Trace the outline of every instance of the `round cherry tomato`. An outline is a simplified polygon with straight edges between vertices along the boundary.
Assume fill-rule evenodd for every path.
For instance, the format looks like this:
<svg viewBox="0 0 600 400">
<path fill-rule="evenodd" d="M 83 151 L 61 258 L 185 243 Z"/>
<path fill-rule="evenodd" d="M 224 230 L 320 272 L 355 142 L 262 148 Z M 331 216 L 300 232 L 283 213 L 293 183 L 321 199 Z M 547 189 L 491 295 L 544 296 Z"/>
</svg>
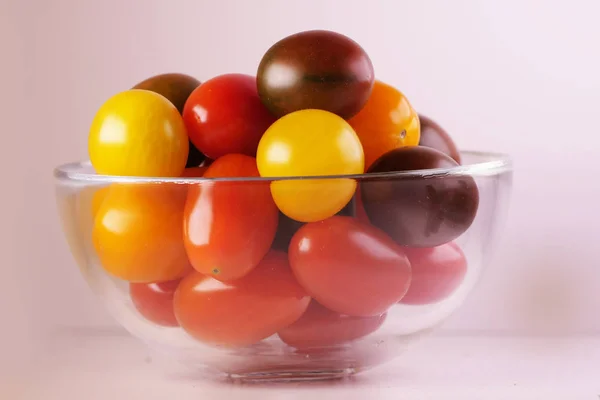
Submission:
<svg viewBox="0 0 600 400">
<path fill-rule="evenodd" d="M 332 112 L 344 118 L 349 118 L 358 112 L 364 105 L 368 98 L 372 88 L 374 79 L 373 65 L 367 54 L 356 42 L 341 34 L 322 30 L 313 30 L 295 34 L 282 39 L 271 47 L 262 58 L 257 74 L 257 84 L 261 99 L 274 115 L 280 117 L 288 113 L 304 109 L 320 109 Z"/>
<path fill-rule="evenodd" d="M 437 123 L 431 119 L 423 115 L 419 115 L 421 130 L 419 145 L 436 149 L 448 155 L 452 158 L 459 164 L 461 163 L 460 153 L 459 152 L 456 145 L 448 133 Z"/>
<path fill-rule="evenodd" d="M 177 109 L 182 114 L 185 103 L 192 92 L 200 85 L 200 81 L 193 77 L 185 74 L 177 73 L 166 73 L 153 76 L 142 81 L 136 84 L 132 89 L 141 89 L 155 92 L 167 98 Z"/>
<path fill-rule="evenodd" d="M 402 248 L 381 231 L 352 217 L 335 216 L 326 220 L 307 224 L 298 230 L 292 239 L 288 253 L 292 269 L 298 281 L 314 299 L 332 311 L 353 316 L 371 316 L 380 315 L 404 296 L 409 287 L 411 276 L 410 263 Z"/>
<path fill-rule="evenodd" d="M 268 182 L 252 181 L 205 181 L 189 186 L 184 218 L 185 245 L 191 262 L 196 270 L 206 275 L 210 275 L 219 280 L 226 281 L 240 278 L 252 270 L 269 250 L 274 238 L 278 222 L 278 211 L 270 194 Z M 216 160 L 204 174 L 204 178 L 241 177 L 258 177 L 255 158 L 239 154 L 229 154 Z"/>
<path fill-rule="evenodd" d="M 135 89 L 122 92 L 112 97 L 104 103 L 95 116 L 89 133 L 88 146 L 91 163 L 97 173 L 109 175 L 136 176 L 179 177 L 185 167 L 189 150 L 187 133 L 181 116 L 173 104 L 163 96 L 151 91 Z"/>
<path fill-rule="evenodd" d="M 471 225 L 476 217 L 479 203 L 479 192 L 475 179 L 468 175 L 437 175 L 412 179 L 380 178 L 371 180 L 367 179 L 361 181 L 361 193 L 365 208 L 371 222 L 384 231 L 400 245 L 411 247 L 434 247 L 452 241 L 464 233 Z M 455 168 L 458 164 L 447 155 L 435 149 L 419 146 L 413 146 L 392 150 L 381 157 L 369 168 L 368 173 L 420 170 L 440 168 Z"/>
<path fill-rule="evenodd" d="M 107 272 L 116 277 L 132 282 L 148 283 L 172 280 L 180 278 L 190 271 L 191 267 L 185 251 L 183 240 L 183 212 L 185 201 L 185 186 L 164 184 L 112 184 L 96 215 L 92 237 L 94 246 L 101 264 Z"/>
<path fill-rule="evenodd" d="M 193 77 L 185 74 L 177 73 L 166 73 L 153 76 L 135 85 L 132 89 L 138 89 L 149 90 L 160 94 L 166 98 L 176 107 L 180 114 L 183 113 L 183 109 L 186 101 L 191 93 L 195 89 L 200 85 L 200 81 Z M 186 167 L 192 167 L 199 166 L 205 157 L 190 141 L 188 157 Z"/>
<path fill-rule="evenodd" d="M 282 341 L 289 345 L 299 349 L 332 346 L 353 341 L 368 335 L 378 329 L 384 323 L 387 313 L 369 317 L 359 317 L 344 315 L 329 310 L 313 300 L 304 314 L 295 322 L 279 331 L 278 335 Z"/>
<path fill-rule="evenodd" d="M 190 138 L 197 148 L 208 157 L 214 159 L 230 153 L 236 153 L 255 156 L 259 141 L 263 133 L 275 120 L 259 99 L 256 86 L 256 79 L 252 76 L 240 74 L 228 74 L 215 77 L 200 85 L 189 97 L 184 107 L 183 116 Z"/>
<path fill-rule="evenodd" d="M 404 248 L 411 264 L 412 270 L 412 280 L 408 291 L 400 303 L 415 305 L 432 304 L 440 301 L 451 295 L 460 285 L 463 281 L 467 271 L 467 261 L 462 251 L 458 245 L 452 242 L 433 248 Z"/>
<path fill-rule="evenodd" d="M 176 292 L 174 302 L 175 314 L 183 329 L 198 340 L 212 344 L 231 346 L 251 345 L 274 334 L 294 322 L 304 313 L 311 299 L 295 280 L 290 270 L 286 254 L 274 251 L 268 253 L 256 268 L 243 278 L 225 283 L 199 273 L 193 273 L 184 279 Z"/>
<path fill-rule="evenodd" d="M 420 137 L 420 123 L 418 115 L 404 95 L 395 88 L 380 81 L 376 81 L 369 99 L 363 109 L 349 121 L 359 137 L 363 147 L 365 156 L 365 170 L 379 157 L 392 149 L 408 146 L 418 146 Z"/>
<path fill-rule="evenodd" d="M 364 156 L 361 144 L 356 134 L 348 123 L 336 115 L 323 110 L 303 110 L 289 114 L 275 122 L 264 134 L 258 147 L 257 160 L 260 175 L 264 177 L 282 177 L 357 174 L 364 173 Z M 271 191 L 275 202 L 281 211 L 289 217 L 298 221 L 309 222 L 321 220 L 336 214 L 345 206 L 355 193 L 356 180 L 341 178 L 339 179 L 287 180 L 271 182 Z"/>
<path fill-rule="evenodd" d="M 181 280 L 174 280 L 172 281 L 153 283 L 130 283 L 130 296 L 134 305 L 140 314 L 148 320 L 159 325 L 169 327 L 175 327 L 180 326 L 175 317 L 173 302 L 174 294 Z"/>
</svg>

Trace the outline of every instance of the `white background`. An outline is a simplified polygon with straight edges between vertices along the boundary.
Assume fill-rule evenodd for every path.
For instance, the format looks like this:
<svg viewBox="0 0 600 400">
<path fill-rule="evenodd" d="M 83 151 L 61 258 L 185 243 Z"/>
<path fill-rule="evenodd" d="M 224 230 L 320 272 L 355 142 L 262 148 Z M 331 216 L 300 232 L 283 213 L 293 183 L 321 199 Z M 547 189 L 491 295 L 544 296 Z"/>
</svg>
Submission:
<svg viewBox="0 0 600 400">
<path fill-rule="evenodd" d="M 225 72 L 254 73 L 262 54 L 272 43 L 291 33 L 317 27 L 339 31 L 358 41 L 372 57 L 377 77 L 402 89 L 416 108 L 444 125 L 462 148 L 506 152 L 515 160 L 514 198 L 501 245 L 480 286 L 460 311 L 443 327 L 448 331 L 565 334 L 600 332 L 600 268 L 598 257 L 600 183 L 598 109 L 600 105 L 600 2 L 593 0 L 427 0 L 313 0 L 293 1 L 271 0 L 185 0 L 93 1 L 68 0 L 0 0 L 0 101 L 2 136 L 1 243 L 3 342 L 9 350 L 22 342 L 27 350 L 56 328 L 84 326 L 109 327 L 115 325 L 86 287 L 67 248 L 56 215 L 51 174 L 54 165 L 87 158 L 87 132 L 95 111 L 107 97 L 153 74 L 171 71 L 185 72 L 204 80 Z"/>
</svg>

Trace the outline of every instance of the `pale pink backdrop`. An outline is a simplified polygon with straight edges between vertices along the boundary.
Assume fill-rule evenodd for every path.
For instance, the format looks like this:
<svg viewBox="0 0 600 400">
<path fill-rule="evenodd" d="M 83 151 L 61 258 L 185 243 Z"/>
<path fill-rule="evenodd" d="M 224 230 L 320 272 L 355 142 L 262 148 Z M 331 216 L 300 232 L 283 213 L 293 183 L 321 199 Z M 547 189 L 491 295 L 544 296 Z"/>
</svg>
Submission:
<svg viewBox="0 0 600 400">
<path fill-rule="evenodd" d="M 598 260 L 600 173 L 598 110 L 600 103 L 599 4 L 593 1 L 505 0 L 403 1 L 313 0 L 293 1 L 271 0 L 138 0 L 0 0 L 0 98 L 2 114 L 2 170 L 1 278 L 2 343 L 14 351 L 17 339 L 32 351 L 50 331 L 66 327 L 115 326 L 87 289 L 64 242 L 58 223 L 53 195 L 52 168 L 59 163 L 87 158 L 87 129 L 98 106 L 109 96 L 153 74 L 175 71 L 191 74 L 203 80 L 225 72 L 254 73 L 261 55 L 273 42 L 292 32 L 314 28 L 337 30 L 354 38 L 369 52 L 379 78 L 400 87 L 419 110 L 435 118 L 449 130 L 462 148 L 507 152 L 513 157 L 516 167 L 511 211 L 497 256 L 476 292 L 444 328 L 448 331 L 521 332 L 551 334 L 600 332 L 600 264 Z"/>
</svg>

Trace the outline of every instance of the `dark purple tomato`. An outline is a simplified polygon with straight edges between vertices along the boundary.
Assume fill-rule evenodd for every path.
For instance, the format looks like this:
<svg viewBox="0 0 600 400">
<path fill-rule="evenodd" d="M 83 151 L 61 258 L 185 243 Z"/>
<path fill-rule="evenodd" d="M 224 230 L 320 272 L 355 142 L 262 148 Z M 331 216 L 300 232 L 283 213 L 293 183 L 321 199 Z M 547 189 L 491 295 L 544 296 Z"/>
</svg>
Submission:
<svg viewBox="0 0 600 400">
<path fill-rule="evenodd" d="M 431 176 L 397 177 L 392 176 L 368 178 L 361 182 L 361 192 L 365 210 L 372 224 L 380 228 L 393 238 L 400 245 L 411 247 L 433 247 L 452 241 L 466 231 L 471 225 L 476 215 L 479 203 L 479 192 L 473 177 L 462 175 L 447 175 L 439 174 Z M 419 170 L 457 167 L 457 163 L 447 155 L 437 150 L 426 147 L 412 146 L 393 150 L 383 155 L 369 168 L 368 173 Z"/>
<path fill-rule="evenodd" d="M 273 45 L 264 55 L 259 66 L 257 76 L 257 85 L 260 98 L 265 105 L 275 116 L 280 117 L 292 112 L 304 109 L 319 109 L 329 111 L 347 119 L 358 113 L 368 100 L 374 84 L 374 73 L 371 61 L 367 54 L 356 42 L 341 34 L 323 30 L 314 30 L 299 33 L 286 37 Z"/>
<path fill-rule="evenodd" d="M 182 114 L 185 103 L 192 92 L 199 86 L 201 82 L 195 78 L 181 73 L 166 73 L 151 77 L 135 85 L 132 89 L 141 89 L 155 92 L 167 98 L 176 108 Z M 205 157 L 190 141 L 188 157 L 186 167 L 197 167 L 204 161 Z"/>
<path fill-rule="evenodd" d="M 431 119 L 423 115 L 419 115 L 421 130 L 419 145 L 435 149 L 440 151 L 448 155 L 452 158 L 459 164 L 461 163 L 460 155 L 456 145 L 448 133 L 437 123 Z"/>
</svg>

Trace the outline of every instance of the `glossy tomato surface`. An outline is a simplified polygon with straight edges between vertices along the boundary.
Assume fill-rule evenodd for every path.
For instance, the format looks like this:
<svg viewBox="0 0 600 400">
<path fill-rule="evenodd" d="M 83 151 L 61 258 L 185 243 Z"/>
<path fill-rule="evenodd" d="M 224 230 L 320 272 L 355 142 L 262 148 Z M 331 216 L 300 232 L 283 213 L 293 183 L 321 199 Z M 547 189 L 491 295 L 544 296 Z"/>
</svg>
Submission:
<svg viewBox="0 0 600 400">
<path fill-rule="evenodd" d="M 250 272 L 270 249 L 278 225 L 278 211 L 271 196 L 268 182 L 205 181 L 189 185 L 184 217 L 185 244 L 191 263 L 197 271 L 223 281 L 227 281 L 240 278 Z M 256 161 L 253 157 L 239 154 L 229 154 L 214 161 L 204 174 L 205 178 L 248 177 L 258 177 Z"/>
<path fill-rule="evenodd" d="M 265 131 L 275 120 L 259 99 L 256 86 L 256 79 L 252 76 L 241 74 L 228 74 L 215 77 L 201 84 L 189 97 L 184 108 L 183 116 L 190 140 L 204 154 L 213 160 L 224 155 L 238 153 L 256 157 L 256 151 L 260 138 Z"/>
<path fill-rule="evenodd" d="M 352 217 L 335 216 L 325 220 L 307 224 L 298 230 L 292 239 L 289 249 L 289 256 L 291 267 L 298 281 L 314 299 L 332 311 L 353 316 L 371 316 L 380 315 L 404 296 L 409 287 L 411 276 L 410 264 L 402 248 L 396 244 L 383 232 Z"/>
<path fill-rule="evenodd" d="M 415 146 L 419 144 L 420 134 L 420 125 L 418 115 L 404 94 L 395 88 L 380 81 L 375 81 L 372 93 L 363 109 L 355 116 L 349 122 L 359 136 L 365 155 L 365 170 L 380 156 L 393 149 L 408 146 Z"/>
<path fill-rule="evenodd" d="M 317 302 L 313 300 L 306 311 L 299 320 L 279 331 L 278 335 L 282 341 L 291 346 L 300 349 L 330 346 L 334 346 L 356 340 L 375 332 L 384 322 L 387 314 L 383 314 L 369 317 L 357 317 L 340 314 L 329 310 Z"/>
<path fill-rule="evenodd" d="M 360 141 L 351 126 L 337 115 L 321 110 L 303 110 L 289 114 L 275 122 L 265 133 L 260 142 L 257 154 L 257 161 L 260 175 L 264 177 L 288 177 L 351 174 L 361 174 L 364 170 L 364 155 Z M 341 178 L 339 179 L 290 180 L 274 181 L 271 185 L 271 191 L 276 204 L 283 213 L 292 219 L 303 222 L 311 222 L 321 220 L 334 215 L 346 205 L 355 193 L 356 180 Z"/>
<path fill-rule="evenodd" d="M 103 268 L 112 275 L 127 281 L 146 283 L 174 280 L 180 278 L 190 271 L 191 267 L 185 250 L 183 238 L 183 213 L 185 201 L 185 186 L 166 184 L 115 184 L 111 185 L 96 213 L 92 239 L 98 257 Z"/>
<path fill-rule="evenodd" d="M 181 116 L 173 104 L 163 96 L 151 91 L 135 89 L 118 93 L 105 102 L 98 111 L 93 120 L 88 137 L 88 149 L 91 162 L 97 174 L 131 176 L 179 177 L 186 165 L 189 149 L 188 136 Z"/>
<path fill-rule="evenodd" d="M 411 263 L 412 269 L 412 280 L 408 291 L 400 303 L 416 305 L 432 304 L 443 300 L 455 292 L 463 281 L 467 272 L 467 261 L 460 247 L 454 241 L 446 244 L 432 248 L 404 248 Z"/>
<path fill-rule="evenodd" d="M 200 81 L 193 77 L 182 73 L 165 73 L 150 77 L 136 84 L 132 89 L 140 89 L 152 91 L 162 95 L 166 98 L 176 107 L 180 114 L 182 114 L 184 106 L 190 94 L 200 85 Z M 186 163 L 186 167 L 192 167 L 199 166 L 206 157 L 189 141 L 189 149 L 188 158 Z"/>
<path fill-rule="evenodd" d="M 296 282 L 290 270 L 286 253 L 273 251 L 268 253 L 256 268 L 243 278 L 225 283 L 199 273 L 194 273 L 183 280 L 175 295 L 175 312 L 177 319 L 184 330 L 197 339 L 205 343 L 230 346 L 242 346 L 254 344 L 274 334 L 281 329 L 295 322 L 305 311 L 310 301 L 308 295 Z"/>
<path fill-rule="evenodd" d="M 173 302 L 174 294 L 181 280 L 175 280 L 166 282 L 152 283 L 130 283 L 130 296 L 135 307 L 142 316 L 148 320 L 160 326 L 173 327 L 180 326 L 175 317 Z"/>
<path fill-rule="evenodd" d="M 374 80 L 373 66 L 367 54 L 356 42 L 341 34 L 322 30 L 314 30 L 299 33 L 286 37 L 275 44 L 266 52 L 260 63 L 257 74 L 258 91 L 263 102 L 273 114 L 279 117 L 295 111 L 306 109 L 319 109 L 329 111 L 345 118 L 351 117 L 360 111 L 368 99 L 371 92 Z"/>
<path fill-rule="evenodd" d="M 419 142 L 419 145 L 436 149 L 452 157 L 459 165 L 461 162 L 460 154 L 456 145 L 450 135 L 436 122 L 430 118 L 420 114 L 421 134 Z"/>
<path fill-rule="evenodd" d="M 389 235 L 400 245 L 411 247 L 434 247 L 452 241 L 466 231 L 472 224 L 476 216 L 479 203 L 479 192 L 475 180 L 469 175 L 447 175 L 441 174 L 428 177 L 419 176 L 399 178 L 395 177 L 380 177 L 361 180 L 361 193 L 366 212 L 371 222 Z M 451 158 L 442 152 L 427 147 L 416 146 L 392 150 L 381 157 L 369 168 L 368 173 L 399 171 L 424 170 L 438 168 L 452 168 L 459 165 Z"/>
</svg>

